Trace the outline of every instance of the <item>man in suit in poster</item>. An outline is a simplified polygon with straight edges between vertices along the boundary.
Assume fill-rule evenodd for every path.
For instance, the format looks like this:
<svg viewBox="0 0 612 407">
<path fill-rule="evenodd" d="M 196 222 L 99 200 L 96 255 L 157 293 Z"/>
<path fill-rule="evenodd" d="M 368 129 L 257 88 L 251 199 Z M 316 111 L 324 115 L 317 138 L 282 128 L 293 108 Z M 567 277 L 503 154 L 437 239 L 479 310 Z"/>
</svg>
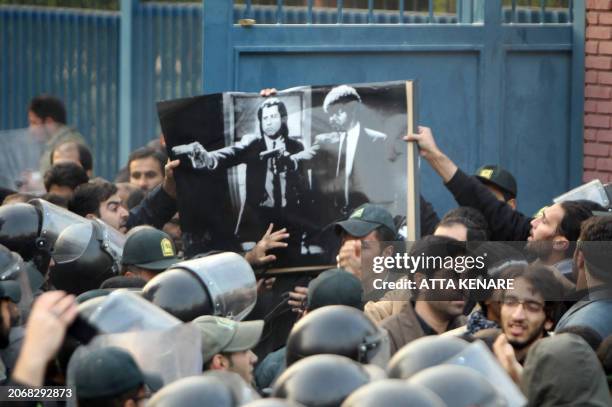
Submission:
<svg viewBox="0 0 612 407">
<path fill-rule="evenodd" d="M 288 136 L 287 109 L 284 103 L 277 98 L 267 98 L 259 107 L 257 113 L 260 134 L 247 134 L 233 145 L 210 152 L 206 151 L 197 141 L 191 145 L 175 147 L 175 154 L 189 154 L 194 168 L 211 170 L 226 169 L 241 164 L 247 164 L 246 173 L 246 194 L 238 231 L 239 239 L 257 241 L 270 222 L 285 226 L 287 217 L 297 211 L 304 193 L 306 179 L 303 175 L 299 164 L 300 154 L 304 149 L 302 143 Z"/>
<path fill-rule="evenodd" d="M 324 99 L 323 109 L 328 116 L 332 132 L 317 135 L 314 140 L 316 154 L 310 165 L 312 172 L 312 188 L 315 199 L 315 208 L 327 208 L 325 218 L 329 222 L 345 219 L 353 210 L 364 203 L 369 202 L 388 207 L 393 204 L 394 195 L 388 178 L 391 173 L 387 160 L 387 135 L 378 131 L 366 128 L 360 119 L 367 113 L 362 104 L 361 97 L 353 87 L 342 85 L 331 89 Z"/>
</svg>

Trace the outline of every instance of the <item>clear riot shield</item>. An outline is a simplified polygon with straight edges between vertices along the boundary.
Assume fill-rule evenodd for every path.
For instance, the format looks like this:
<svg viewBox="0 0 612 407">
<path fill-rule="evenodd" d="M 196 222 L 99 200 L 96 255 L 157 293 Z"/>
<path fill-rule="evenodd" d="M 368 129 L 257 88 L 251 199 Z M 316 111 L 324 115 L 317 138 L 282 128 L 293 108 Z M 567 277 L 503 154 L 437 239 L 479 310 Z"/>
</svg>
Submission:
<svg viewBox="0 0 612 407">
<path fill-rule="evenodd" d="M 232 252 L 226 252 L 181 262 L 176 264 L 171 268 L 181 268 L 189 271 L 195 275 L 205 286 L 212 299 L 215 314 L 235 320 L 241 320 L 248 315 L 255 305 L 257 298 L 257 292 L 255 275 L 251 267 L 242 256 Z"/>
<path fill-rule="evenodd" d="M 70 226 L 76 224 L 82 224 L 89 223 L 89 220 L 70 211 L 62 207 L 53 204 L 42 199 L 37 199 L 39 198 L 28 201 L 41 212 L 42 218 L 40 234 L 40 238 L 45 240 L 48 248 L 53 248 L 53 245 L 61 233 Z"/>
<path fill-rule="evenodd" d="M 475 370 L 483 375 L 485 379 L 491 383 L 496 389 L 506 400 L 509 407 L 521 407 L 527 404 L 527 400 L 520 390 L 500 365 L 494 356 L 482 341 L 475 341 L 458 354 L 444 362 L 444 364 L 450 364 L 468 367 Z"/>
<path fill-rule="evenodd" d="M 0 133 L 0 165 L 0 187 L 3 187 L 25 193 L 40 194 L 46 193 L 43 182 L 43 175 L 39 171 L 40 159 L 45 147 L 44 142 L 38 138 L 26 128 L 21 129 L 1 130 Z"/>
<path fill-rule="evenodd" d="M 181 324 L 181 321 L 165 311 L 134 293 L 127 290 L 120 289 L 112 292 L 101 301 L 88 319 L 90 323 L 94 325 L 101 331 L 105 333 L 122 333 L 138 331 L 146 331 L 169 330 Z"/>
<path fill-rule="evenodd" d="M 145 373 L 159 376 L 162 380 L 164 386 L 182 378 L 201 374 L 202 367 L 201 335 L 198 328 L 190 324 L 180 324 L 170 329 L 154 331 L 139 331 L 116 334 L 101 335 L 94 338 L 88 345 L 79 347 L 74 353 L 68 365 L 67 378 L 67 386 L 74 386 L 75 380 L 74 373 L 75 367 L 80 358 L 95 349 L 110 347 L 118 347 L 130 353 L 141 370 Z M 76 404 L 75 399 L 71 399 L 71 406 Z"/>
</svg>

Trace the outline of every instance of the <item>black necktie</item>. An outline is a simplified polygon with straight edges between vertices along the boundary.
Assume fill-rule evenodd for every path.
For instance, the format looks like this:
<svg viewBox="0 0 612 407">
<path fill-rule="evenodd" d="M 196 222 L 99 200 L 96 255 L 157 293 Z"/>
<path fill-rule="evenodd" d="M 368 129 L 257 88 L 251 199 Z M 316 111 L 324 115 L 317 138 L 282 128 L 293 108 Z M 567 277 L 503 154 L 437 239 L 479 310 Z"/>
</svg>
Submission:
<svg viewBox="0 0 612 407">
<path fill-rule="evenodd" d="M 279 210 L 282 206 L 282 196 L 280 176 L 277 160 L 276 158 L 272 158 L 272 168 L 273 178 L 272 183 L 273 193 L 274 207 Z M 272 149 L 276 149 L 276 143 L 274 140 L 273 143 Z"/>
</svg>

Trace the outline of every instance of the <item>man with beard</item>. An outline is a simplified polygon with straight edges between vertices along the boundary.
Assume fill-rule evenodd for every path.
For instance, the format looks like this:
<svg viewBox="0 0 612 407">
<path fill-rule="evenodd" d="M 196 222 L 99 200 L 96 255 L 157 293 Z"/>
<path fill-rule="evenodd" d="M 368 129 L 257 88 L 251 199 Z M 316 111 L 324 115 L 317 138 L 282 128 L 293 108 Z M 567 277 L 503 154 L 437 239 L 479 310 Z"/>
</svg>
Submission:
<svg viewBox="0 0 612 407">
<path fill-rule="evenodd" d="M 127 210 L 122 206 L 117 187 L 113 183 L 100 179 L 83 184 L 76 188 L 74 195 L 69 205 L 69 209 L 73 212 L 79 215 L 90 219 L 99 218 L 107 224 L 117 230 L 123 233 L 127 232 L 126 224 L 129 214 Z"/>
<path fill-rule="evenodd" d="M 581 222 L 592 215 L 592 203 L 581 201 L 571 201 L 555 204 L 545 209 L 540 217 L 534 219 L 515 210 L 507 203 L 498 199 L 491 190 L 475 177 L 471 177 L 466 174 L 447 156 L 438 148 L 430 128 L 419 126 L 419 133 L 406 135 L 405 140 L 417 142 L 422 156 L 426 159 L 441 178 L 460 206 L 472 207 L 478 210 L 485 216 L 491 232 L 490 241 L 522 241 L 526 240 L 541 241 L 545 240 L 554 242 L 553 246 L 556 252 L 552 258 L 543 260 L 547 265 L 571 256 L 564 255 L 560 253 L 574 251 L 567 243 L 575 241 L 578 236 Z"/>
<path fill-rule="evenodd" d="M 463 312 L 465 305 L 465 294 L 459 290 L 447 289 L 436 289 L 432 287 L 428 289 L 416 289 L 410 290 L 413 294 L 411 301 L 406 302 L 400 311 L 388 317 L 381 322 L 380 326 L 388 331 L 390 340 L 391 355 L 408 343 L 423 336 L 430 335 L 438 335 L 464 325 L 465 319 Z M 428 236 L 414 243 L 409 252 L 410 256 L 426 258 L 445 258 L 449 256 L 455 258 L 465 253 L 465 247 L 455 239 L 441 236 Z M 437 269 L 435 264 L 429 267 L 423 266 L 414 271 L 414 280 L 418 288 L 425 279 L 455 279 L 459 275 L 453 270 Z"/>
<path fill-rule="evenodd" d="M 438 148 L 430 128 L 419 127 L 419 133 L 406 136 L 404 140 L 417 142 L 422 156 L 427 160 L 435 171 L 439 174 L 446 186 L 460 205 L 475 208 L 485 216 L 491 232 L 490 241 L 529 241 L 527 248 L 543 264 L 556 267 L 566 278 L 571 279 L 572 269 L 571 259 L 575 248 L 575 242 L 579 236 L 581 223 L 592 215 L 592 210 L 604 210 L 597 205 L 587 201 L 567 201 L 555 204 L 545 208 L 537 218 L 529 217 L 516 210 L 506 202 L 499 200 L 491 190 L 476 177 L 471 177 L 466 174 L 447 156 Z"/>
<path fill-rule="evenodd" d="M 612 264 L 612 220 L 609 216 L 592 217 L 583 223 L 575 258 L 578 271 L 577 286 L 578 291 L 584 294 L 580 300 L 569 309 L 559 322 L 557 329 L 581 326 L 592 328 L 604 339 L 612 334 L 612 277 L 610 271 L 610 264 Z"/>
<path fill-rule="evenodd" d="M 563 294 L 563 288 L 549 268 L 533 265 L 526 268 L 511 269 L 504 273 L 501 278 L 514 280 L 514 288 L 504 291 L 500 313 L 502 334 L 497 338 L 494 347 L 496 354 L 502 365 L 511 371 L 515 362 L 522 364 L 531 346 L 538 340 L 546 336 L 554 327 L 560 316 Z"/>
<path fill-rule="evenodd" d="M 9 334 L 12 327 L 16 326 L 19 320 L 20 316 L 17 304 L 21 298 L 21 291 L 18 282 L 10 280 L 0 281 L 0 349 L 5 349 L 9 346 L 10 342 Z M 4 382 L 7 378 L 5 364 L 0 359 L 0 382 Z"/>
<path fill-rule="evenodd" d="M 593 215 L 588 203 L 580 201 L 565 201 L 543 209 L 540 215 L 531 221 L 531 230 L 526 248 L 534 256 L 544 265 L 553 266 L 568 279 L 576 281 L 572 276 L 572 259 L 580 232 L 581 223 Z"/>
</svg>

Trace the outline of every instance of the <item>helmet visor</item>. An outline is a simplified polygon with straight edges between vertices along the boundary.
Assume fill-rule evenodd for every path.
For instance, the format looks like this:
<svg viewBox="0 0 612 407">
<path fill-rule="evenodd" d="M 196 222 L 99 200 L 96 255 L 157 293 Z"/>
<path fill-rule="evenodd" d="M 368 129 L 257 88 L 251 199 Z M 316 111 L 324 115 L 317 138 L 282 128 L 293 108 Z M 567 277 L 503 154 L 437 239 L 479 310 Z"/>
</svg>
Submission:
<svg viewBox="0 0 612 407">
<path fill-rule="evenodd" d="M 93 233 L 93 226 L 91 222 L 79 223 L 71 225 L 60 234 L 52 254 L 53 259 L 57 264 L 68 263 L 74 261 L 83 255 L 89 244 Z"/>
</svg>

